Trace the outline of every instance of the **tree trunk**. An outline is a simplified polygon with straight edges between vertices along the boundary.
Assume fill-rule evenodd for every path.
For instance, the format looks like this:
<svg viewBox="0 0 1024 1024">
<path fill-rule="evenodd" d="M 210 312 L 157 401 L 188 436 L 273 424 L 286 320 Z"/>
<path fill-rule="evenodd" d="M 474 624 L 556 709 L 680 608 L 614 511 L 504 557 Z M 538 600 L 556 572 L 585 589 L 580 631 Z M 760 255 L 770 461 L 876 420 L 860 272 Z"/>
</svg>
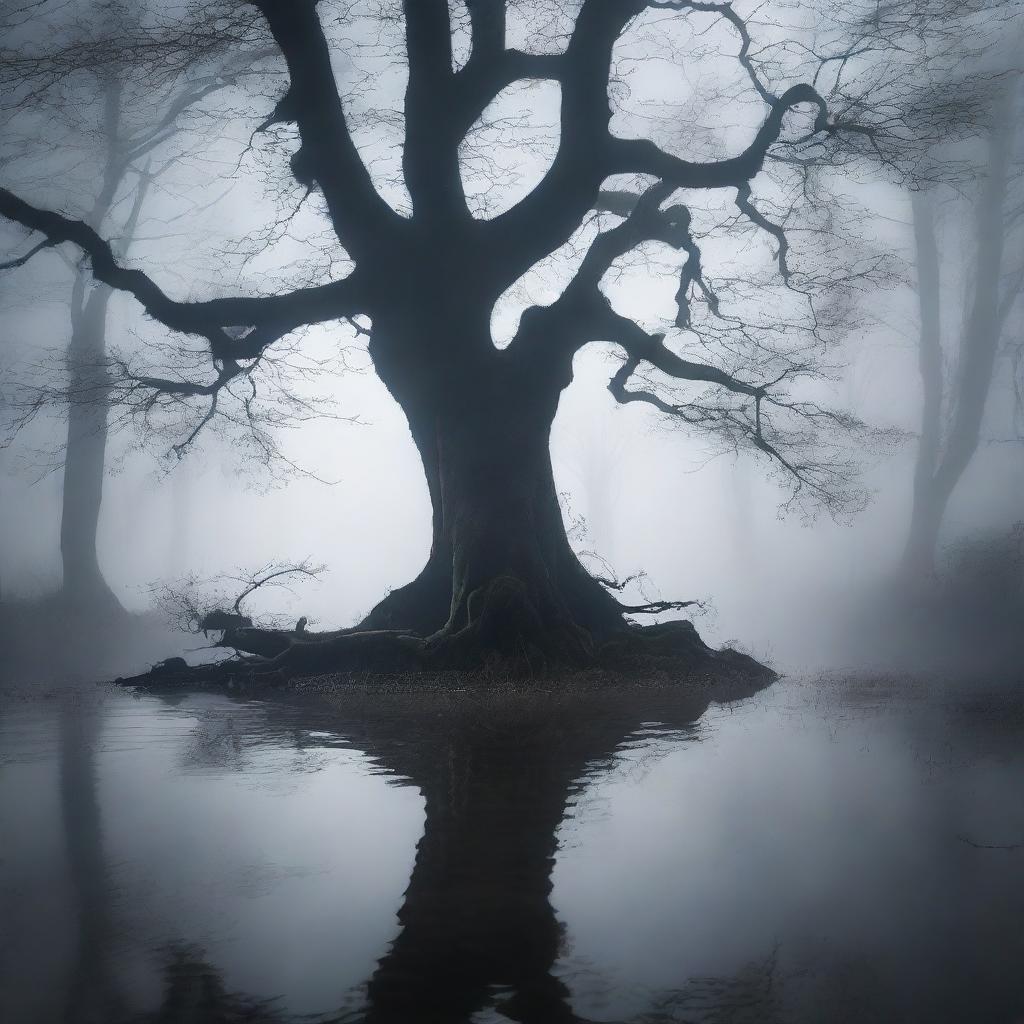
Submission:
<svg viewBox="0 0 1024 1024">
<path fill-rule="evenodd" d="M 72 610 L 88 612 L 103 619 L 124 614 L 124 609 L 107 584 L 97 562 L 97 537 L 104 478 L 110 396 L 110 385 L 106 364 L 106 322 L 111 289 L 95 282 L 88 290 L 83 268 L 75 274 L 71 302 L 71 338 L 68 349 L 68 425 L 61 518 L 61 552 L 63 571 L 63 595 Z M 120 185 L 131 164 L 123 145 L 120 128 L 123 83 L 108 71 L 102 77 L 105 96 L 103 133 L 107 148 L 102 187 L 87 221 L 94 230 L 99 230 L 112 208 Z M 136 232 L 149 181 L 147 171 L 140 174 L 131 207 L 120 233 L 119 256 L 125 256 Z"/>
<path fill-rule="evenodd" d="M 80 274 L 75 283 L 72 307 L 72 331 L 68 354 L 69 385 L 68 402 L 68 426 L 62 501 L 61 536 L 61 553 L 63 568 L 63 595 L 74 609 L 117 613 L 124 610 L 102 576 L 97 555 L 97 536 L 103 489 L 109 401 L 109 383 L 105 366 L 105 324 L 110 292 L 105 286 L 96 286 L 85 298 L 83 278 Z"/>
<path fill-rule="evenodd" d="M 442 530 L 452 555 L 452 598 L 447 630 L 460 631 L 485 616 L 492 603 L 504 613 L 523 614 L 522 628 L 539 632 L 570 629 L 575 624 L 587 630 L 601 629 L 601 602 L 591 603 L 580 582 L 581 566 L 568 545 L 550 464 L 549 439 L 556 403 L 544 408 L 514 388 L 489 387 L 470 390 L 438 414 L 437 425 Z M 502 646 L 502 637 L 493 636 L 496 645 Z"/>
<path fill-rule="evenodd" d="M 432 503 L 433 541 L 427 565 L 414 582 L 389 596 L 366 619 L 362 627 L 421 629 L 450 654 L 453 644 L 492 650 L 511 656 L 587 657 L 597 639 L 624 628 L 619 604 L 586 572 L 569 545 L 554 483 L 550 455 L 550 433 L 561 392 L 570 376 L 492 349 L 456 375 L 435 374 L 443 383 L 406 372 L 388 375 L 388 360 L 375 355 L 378 370 L 405 412 L 422 459 Z"/>
<path fill-rule="evenodd" d="M 933 481 L 929 480 L 927 486 L 919 489 L 915 487 L 910 525 L 904 556 L 904 569 L 909 583 L 926 582 L 934 575 L 938 539 L 949 496 L 938 493 Z"/>
<path fill-rule="evenodd" d="M 939 530 L 950 498 L 977 449 L 1001 332 L 1000 293 L 1005 235 L 1004 209 L 1007 192 L 1012 130 L 1012 91 L 1007 87 L 994 105 L 987 172 L 976 206 L 976 256 L 972 299 L 961 342 L 958 375 L 953 403 L 953 417 L 944 451 L 939 459 L 941 404 L 941 349 L 939 339 L 939 291 L 937 250 L 928 210 L 915 204 L 915 236 L 917 242 L 922 305 L 921 368 L 926 392 L 921 446 L 915 480 L 915 505 L 906 555 L 907 569 L 918 575 L 933 571 Z"/>
<path fill-rule="evenodd" d="M 940 297 L 940 270 L 932 201 L 922 193 L 914 193 L 912 204 L 920 318 L 919 363 L 923 394 L 921 428 L 914 475 L 911 521 L 904 557 L 904 567 L 910 578 L 925 579 L 933 572 L 938 533 L 946 502 L 940 502 L 935 492 L 934 479 L 941 440 L 941 417 L 943 388 Z"/>
<path fill-rule="evenodd" d="M 480 320 L 460 309 L 448 320 L 461 328 L 452 343 L 420 308 L 396 303 L 371 313 L 375 325 L 368 349 L 378 374 L 403 410 L 422 461 L 432 505 L 432 546 L 425 566 L 415 580 L 388 595 L 355 627 L 314 635 L 255 628 L 228 629 L 219 644 L 264 659 L 244 666 L 247 679 L 283 682 L 296 676 L 343 672 L 500 671 L 514 676 L 597 665 L 690 672 L 699 666 L 759 680 L 772 677 L 767 668 L 732 650 L 716 652 L 702 642 L 688 621 L 641 628 L 627 621 L 620 603 L 584 569 L 569 544 L 552 472 L 549 437 L 561 393 L 571 380 L 571 349 L 557 345 L 496 351 Z M 166 664 L 131 682 L 178 685 L 196 677 L 231 682 L 238 668 L 226 662 L 220 669 Z M 433 293 L 451 298 L 453 289 L 438 287 Z"/>
</svg>

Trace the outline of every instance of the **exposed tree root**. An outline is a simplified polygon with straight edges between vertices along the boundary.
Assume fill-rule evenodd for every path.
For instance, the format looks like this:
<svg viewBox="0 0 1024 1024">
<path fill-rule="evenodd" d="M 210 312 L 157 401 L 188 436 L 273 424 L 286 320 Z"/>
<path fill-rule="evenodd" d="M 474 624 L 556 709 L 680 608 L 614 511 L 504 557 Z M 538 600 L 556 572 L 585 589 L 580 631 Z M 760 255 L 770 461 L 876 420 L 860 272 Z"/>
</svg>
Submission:
<svg viewBox="0 0 1024 1024">
<path fill-rule="evenodd" d="M 190 666 L 178 657 L 158 664 L 145 674 L 117 680 L 121 684 L 147 688 L 287 685 L 290 680 L 326 674 L 393 677 L 435 676 L 448 672 L 473 674 L 481 678 L 542 679 L 595 669 L 611 671 L 626 678 L 671 675 L 681 680 L 698 675 L 735 675 L 768 681 L 774 673 L 747 655 L 728 649 L 717 651 L 703 642 L 690 621 L 677 621 L 641 626 L 621 617 L 618 628 L 597 636 L 565 616 L 540 614 L 524 583 L 511 577 L 498 577 L 468 599 L 468 622 L 455 629 L 449 624 L 427 637 L 398 629 L 367 629 L 362 626 L 321 634 L 247 627 L 227 631 L 218 646 L 235 651 L 236 657 L 214 664 Z"/>
</svg>

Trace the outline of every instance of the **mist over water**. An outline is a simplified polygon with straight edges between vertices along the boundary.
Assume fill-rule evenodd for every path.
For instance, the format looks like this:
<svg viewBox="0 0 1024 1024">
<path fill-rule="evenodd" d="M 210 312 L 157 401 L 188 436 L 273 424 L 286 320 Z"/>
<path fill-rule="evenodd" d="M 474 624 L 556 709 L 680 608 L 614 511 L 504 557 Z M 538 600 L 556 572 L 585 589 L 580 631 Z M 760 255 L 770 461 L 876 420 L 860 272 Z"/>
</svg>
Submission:
<svg viewBox="0 0 1024 1024">
<path fill-rule="evenodd" d="M 2 982 L 4 1020 L 55 1020 L 74 999 L 81 1019 L 147 1020 L 206 990 L 209 1020 L 228 1019 L 228 993 L 238 1006 L 263 1007 L 268 1020 L 400 1019 L 416 1004 L 424 1019 L 453 1019 L 459 1006 L 481 1021 L 530 992 L 536 1019 L 631 1020 L 1015 1020 L 1024 1000 L 1020 982 L 1022 867 L 1011 846 L 1024 834 L 1019 792 L 1024 777 L 1019 696 L 910 685 L 851 684 L 834 680 L 779 683 L 760 695 L 704 711 L 670 692 L 545 698 L 443 698 L 425 715 L 422 696 L 393 694 L 368 712 L 364 698 L 281 704 L 214 697 L 62 699 L 13 705 L 2 716 L 1 813 L 20 827 L 5 835 L 2 885 L 5 928 Z M 518 878 L 508 875 L 501 851 L 515 849 Z M 521 750 L 543 771 L 522 775 Z M 91 787 L 94 818 L 82 814 L 81 801 Z M 557 731 L 571 721 L 578 735 L 570 742 Z M 82 734 L 77 764 L 69 731 Z M 68 771 L 85 773 L 69 789 Z"/>
</svg>

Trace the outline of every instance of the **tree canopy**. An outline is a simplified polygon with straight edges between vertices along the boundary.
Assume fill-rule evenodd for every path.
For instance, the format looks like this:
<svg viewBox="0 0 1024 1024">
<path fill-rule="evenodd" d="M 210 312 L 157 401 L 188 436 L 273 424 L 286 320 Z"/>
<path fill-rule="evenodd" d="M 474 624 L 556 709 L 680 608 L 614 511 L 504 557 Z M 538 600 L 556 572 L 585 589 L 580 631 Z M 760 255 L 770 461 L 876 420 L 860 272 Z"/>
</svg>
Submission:
<svg viewBox="0 0 1024 1024">
<path fill-rule="evenodd" d="M 345 323 L 366 335 L 374 368 L 405 413 L 423 462 L 434 510 L 434 545 L 423 575 L 378 606 L 363 625 L 411 633 L 447 650 L 455 637 L 497 630 L 482 646 L 530 645 L 579 652 L 619 629 L 621 610 L 569 551 L 551 479 L 547 435 L 576 353 L 591 342 L 612 343 L 623 356 L 608 385 L 619 403 L 643 403 L 692 428 L 709 429 L 730 445 L 752 444 L 791 482 L 794 494 L 835 510 L 850 500 L 847 467 L 826 438 L 857 423 L 819 401 L 807 381 L 821 376 L 821 347 L 848 324 L 851 298 L 881 263 L 840 242 L 833 215 L 815 192 L 815 171 L 850 146 L 877 147 L 879 133 L 834 77 L 828 100 L 817 83 L 833 54 L 790 60 L 802 31 L 766 22 L 762 45 L 733 4 L 671 0 L 319 2 L 187 2 L 127 20 L 111 5 L 105 35 L 71 19 L 57 48 L 32 37 L 51 7 L 43 1 L 21 9 L 21 51 L 5 61 L 14 111 L 45 90 L 67 90 L 85 62 L 120 61 L 145 104 L 163 89 L 216 87 L 226 62 L 249 61 L 233 122 L 250 121 L 249 137 L 239 154 L 285 206 L 284 222 L 311 204 L 321 224 L 319 269 L 303 266 L 288 285 L 229 295 L 224 284 L 163 285 L 157 273 L 125 261 L 92 223 L 11 188 L 0 188 L 0 214 L 32 233 L 12 265 L 66 242 L 86 255 L 96 280 L 134 297 L 152 320 L 206 347 L 206 362 L 165 375 L 120 365 L 127 393 L 196 403 L 203 424 L 232 400 L 252 417 L 260 373 L 276 348 L 310 325 Z M 673 312 L 646 312 L 616 293 L 615 279 L 638 269 L 674 279 Z M 527 303 L 509 339 L 495 338 L 494 319 L 513 292 L 539 274 L 556 283 L 551 301 Z M 234 646 L 274 658 L 296 645 L 293 638 L 256 639 L 233 636 Z M 684 74 L 699 69 L 691 89 L 644 85 L 652 65 Z M 718 235 L 721 273 L 708 272 L 706 251 Z M 808 246 L 791 245 L 787 230 L 802 217 Z M 548 114 L 558 118 L 545 147 L 536 123 Z M 515 105 L 547 88 L 558 100 Z M 725 200 L 702 209 L 701 195 Z"/>
</svg>

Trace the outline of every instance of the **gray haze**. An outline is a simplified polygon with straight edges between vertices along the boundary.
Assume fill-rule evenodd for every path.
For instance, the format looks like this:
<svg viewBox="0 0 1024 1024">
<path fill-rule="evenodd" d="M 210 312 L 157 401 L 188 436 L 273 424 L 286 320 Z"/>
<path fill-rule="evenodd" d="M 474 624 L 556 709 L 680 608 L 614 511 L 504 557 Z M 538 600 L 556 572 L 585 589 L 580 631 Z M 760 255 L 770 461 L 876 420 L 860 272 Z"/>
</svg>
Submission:
<svg viewBox="0 0 1024 1024">
<path fill-rule="evenodd" d="M 891 434 L 838 440 L 834 458 L 856 457 L 855 486 L 864 492 L 863 506 L 824 510 L 787 505 L 792 490 L 770 458 L 741 444 L 737 451 L 639 405 L 620 409 L 604 387 L 618 363 L 615 346 L 591 345 L 575 358 L 575 382 L 563 395 L 551 440 L 556 482 L 575 549 L 600 555 L 586 564 L 621 577 L 646 573 L 635 599 L 695 599 L 705 603 L 698 626 L 714 644 L 731 641 L 785 670 L 856 662 L 871 646 L 863 615 L 890 590 L 906 544 L 922 403 L 911 203 L 913 189 L 861 168 L 823 172 L 841 215 L 850 266 L 869 250 L 888 259 L 887 277 L 861 287 L 825 361 L 832 379 L 812 382 L 804 392 Z M 267 427 L 273 452 L 268 461 L 230 424 L 212 424 L 180 459 L 170 452 L 195 423 L 170 416 L 150 430 L 113 408 L 97 545 L 101 571 L 120 602 L 134 613 L 153 607 L 153 588 L 306 560 L 326 567 L 322 579 L 253 595 L 248 610 L 330 628 L 354 624 L 388 590 L 415 576 L 429 549 L 429 500 L 402 412 L 373 373 L 362 337 L 340 324 L 309 329 L 289 359 L 293 370 L 325 361 L 313 376 L 296 370 L 283 386 L 324 413 Z M 319 265 L 320 213 L 275 178 L 271 141 L 247 139 L 246 117 L 274 87 L 271 80 L 218 92 L 147 158 L 166 165 L 146 196 L 129 259 L 181 296 L 217 294 L 221 289 L 267 291 L 278 281 L 344 269 Z M 59 534 L 64 422 L 59 402 L 20 424 L 22 404 L 58 382 L 72 270 L 65 248 L 5 273 L 0 283 L 9 418 L 20 426 L 0 453 L 0 583 L 4 600 L 40 598 L 60 587 Z M 1019 400 L 1022 306 L 1016 301 L 1006 315 L 979 446 L 943 517 L 939 552 L 971 537 L 1003 535 L 1024 517 L 1024 467 Z M 88 170 L 96 160 L 96 97 L 84 75 L 73 76 L 35 106 L 11 109 L 0 167 L 7 184 L 52 207 L 83 213 L 94 190 Z M 630 45 L 649 55 L 618 102 L 613 128 L 653 109 L 700 111 L 705 96 L 742 88 L 729 26 L 696 19 L 683 28 L 637 29 Z M 552 157 L 558 90 L 549 83 L 503 93 L 497 113 L 513 130 L 485 129 L 462 166 L 468 194 L 488 218 L 530 190 Z M 974 290 L 972 212 L 985 167 L 959 155 L 968 141 L 949 143 L 959 179 L 933 185 L 938 207 L 946 367 L 955 376 L 959 334 Z M 400 210 L 406 201 L 396 180 L 396 129 L 383 113 L 401 105 L 402 68 L 384 60 L 381 75 L 357 94 L 356 138 L 388 200 Z M 767 236 L 715 234 L 724 210 L 715 195 L 701 197 L 703 261 L 708 275 L 745 272 L 773 259 Z M 108 344 L 134 362 L 160 356 L 168 335 L 129 299 L 114 295 L 107 319 Z M 525 303 L 555 298 L 574 255 L 570 251 L 534 270 L 500 302 L 492 325 L 496 344 L 507 343 Z M 663 322 L 673 282 L 651 276 L 643 265 L 624 267 L 605 289 L 642 322 Z M 757 119 L 739 102 L 727 122 L 692 122 L 686 150 L 734 148 Z M 40 28 L 75 36 L 75 4 L 16 20 L 12 41 L 45 52 Z M 995 45 L 966 59 L 1010 74 L 1012 172 L 1021 168 L 1020 93 L 1011 59 Z M 656 51 L 689 44 L 701 37 L 700 56 L 681 75 Z M 359 21 L 354 29 L 364 62 L 387 51 L 389 26 L 372 42 Z M 1007 232 L 1006 273 L 1018 272 L 1023 231 Z M 22 252 L 25 232 L 4 224 L 3 251 Z M 75 89 L 83 123 L 67 117 Z M 798 231 L 789 244 L 796 260 L 802 243 Z"/>
<path fill-rule="evenodd" d="M 1013 2 L 507 0 L 13 0 L 0 0 L 0 1019 L 17 1024 L 206 1024 L 257 1022 L 630 1024 L 1023 1021 L 1024 766 L 1024 13 Z"/>
</svg>

